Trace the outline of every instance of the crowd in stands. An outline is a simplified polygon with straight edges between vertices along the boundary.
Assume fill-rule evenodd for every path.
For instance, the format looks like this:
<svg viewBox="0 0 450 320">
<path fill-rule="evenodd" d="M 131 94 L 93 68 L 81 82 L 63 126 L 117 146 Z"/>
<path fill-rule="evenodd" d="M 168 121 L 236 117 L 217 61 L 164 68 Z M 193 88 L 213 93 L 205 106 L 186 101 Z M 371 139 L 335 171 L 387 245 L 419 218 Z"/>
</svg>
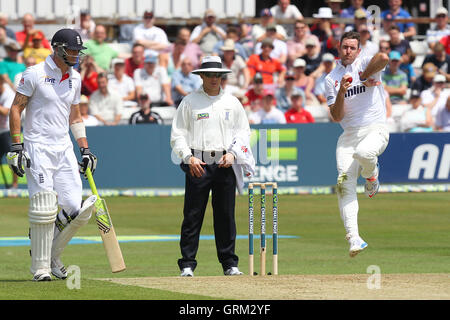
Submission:
<svg viewBox="0 0 450 320">
<path fill-rule="evenodd" d="M 206 9 L 202 23 L 191 29 L 184 26 L 178 29 L 175 39 L 170 42 L 165 30 L 155 25 L 155 15 L 150 11 L 145 12 L 141 23 L 133 26 L 128 52 L 117 52 L 107 39 L 107 28 L 93 20 L 87 11 L 81 11 L 80 22 L 76 29 L 82 37 L 86 48 L 83 59 L 77 67 L 82 76 L 82 89 L 81 112 L 87 125 L 107 125 L 149 123 L 163 123 L 161 116 L 151 108 L 167 106 L 178 106 L 183 97 L 202 86 L 200 77 L 191 73 L 200 63 L 204 55 L 220 55 L 224 67 L 233 70 L 222 81 L 222 89 L 240 99 L 251 124 L 283 123 L 316 123 L 315 115 L 326 115 L 319 121 L 332 121 L 326 102 L 325 77 L 337 65 L 339 41 L 344 32 L 355 30 L 361 35 L 361 56 L 371 56 L 380 51 L 388 54 L 390 60 L 382 77 L 385 92 L 388 120 L 393 131 L 413 132 L 450 131 L 450 95 L 447 85 L 450 80 L 450 33 L 447 8 L 439 8 L 426 35 L 427 52 L 421 67 L 414 64 L 417 54 L 409 44 L 417 34 L 415 23 L 396 22 L 397 18 L 411 18 L 410 14 L 402 7 L 402 0 L 388 0 L 389 8 L 381 13 L 381 27 L 368 24 L 370 15 L 362 0 L 326 0 L 321 8 L 313 16 L 315 23 L 307 24 L 299 8 L 288 0 L 280 0 L 274 7 L 262 9 L 258 24 L 219 25 L 213 9 Z M 0 75 L 14 89 L 25 68 L 42 61 L 53 51 L 43 32 L 35 28 L 33 15 L 29 14 L 22 16 L 23 30 L 15 33 L 8 27 L 8 17 L 0 13 Z M 338 24 L 332 20 L 337 17 L 353 19 L 351 24 Z M 293 24 L 280 24 L 280 19 L 295 19 Z M 402 113 L 393 115 L 394 108 Z"/>
</svg>

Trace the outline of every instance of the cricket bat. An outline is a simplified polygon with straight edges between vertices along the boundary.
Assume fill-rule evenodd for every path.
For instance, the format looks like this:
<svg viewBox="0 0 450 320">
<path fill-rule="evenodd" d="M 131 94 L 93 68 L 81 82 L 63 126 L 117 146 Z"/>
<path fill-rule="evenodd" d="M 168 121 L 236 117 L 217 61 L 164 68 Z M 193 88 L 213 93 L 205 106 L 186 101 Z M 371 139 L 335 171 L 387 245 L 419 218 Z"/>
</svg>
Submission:
<svg viewBox="0 0 450 320">
<path fill-rule="evenodd" d="M 97 196 L 97 201 L 95 202 L 96 214 L 96 220 L 97 224 L 103 243 L 104 247 L 112 272 L 115 273 L 120 272 L 126 269 L 122 254 L 116 235 L 109 212 L 107 208 L 105 200 L 99 197 L 97 190 L 90 168 L 87 167 L 86 174 L 92 193 Z"/>
</svg>

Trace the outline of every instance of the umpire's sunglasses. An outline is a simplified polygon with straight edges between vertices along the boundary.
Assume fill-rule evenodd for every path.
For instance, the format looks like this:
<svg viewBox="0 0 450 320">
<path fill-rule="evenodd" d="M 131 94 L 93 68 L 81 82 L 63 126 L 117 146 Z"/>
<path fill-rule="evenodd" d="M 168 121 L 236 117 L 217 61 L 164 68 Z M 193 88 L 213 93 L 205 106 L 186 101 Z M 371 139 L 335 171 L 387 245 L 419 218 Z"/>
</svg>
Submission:
<svg viewBox="0 0 450 320">
<path fill-rule="evenodd" d="M 206 73 L 202 73 L 206 76 L 204 77 L 211 78 L 221 78 L 223 74 L 222 73 L 212 72 L 204 72 Z"/>
</svg>

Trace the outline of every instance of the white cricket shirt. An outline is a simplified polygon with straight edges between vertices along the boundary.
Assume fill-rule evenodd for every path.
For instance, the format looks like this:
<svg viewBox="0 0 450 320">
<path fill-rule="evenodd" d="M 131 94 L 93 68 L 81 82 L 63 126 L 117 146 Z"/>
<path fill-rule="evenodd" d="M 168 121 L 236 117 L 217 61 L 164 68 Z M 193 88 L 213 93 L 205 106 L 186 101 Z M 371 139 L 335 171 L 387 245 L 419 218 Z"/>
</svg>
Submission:
<svg viewBox="0 0 450 320">
<path fill-rule="evenodd" d="M 229 149 L 235 137 L 250 137 L 250 129 L 248 120 L 244 108 L 237 98 L 225 92 L 221 89 L 219 95 L 215 96 L 210 96 L 205 93 L 202 86 L 197 90 L 187 95 L 181 102 L 177 110 L 173 120 L 171 134 L 171 145 L 174 152 L 179 158 L 184 159 L 191 154 L 191 149 L 206 151 L 220 151 Z"/>
<path fill-rule="evenodd" d="M 372 56 L 359 57 L 359 55 L 352 64 L 345 67 L 342 65 L 340 60 L 337 61 L 336 66 L 326 77 L 325 80 L 327 103 L 329 107 L 334 104 L 339 90 L 342 77 L 347 74 L 352 76 L 352 86 L 348 89 L 344 99 L 344 116 L 340 123 L 343 129 L 350 128 L 355 128 L 367 126 L 376 123 L 386 123 L 386 113 L 384 89 L 382 85 L 371 87 L 366 87 L 361 83 L 359 75 L 364 71 L 371 60 Z M 382 70 L 370 77 L 381 82 L 381 78 Z"/>
<path fill-rule="evenodd" d="M 23 129 L 24 140 L 43 144 L 54 145 L 60 145 L 71 143 L 69 132 L 69 117 L 72 105 L 79 104 L 81 87 L 81 78 L 79 73 L 71 68 L 64 76 L 54 62 L 52 57 L 48 56 L 45 61 L 30 67 L 25 70 L 16 91 L 24 95 L 30 97 L 26 110 L 25 120 L 23 125 Z"/>
</svg>

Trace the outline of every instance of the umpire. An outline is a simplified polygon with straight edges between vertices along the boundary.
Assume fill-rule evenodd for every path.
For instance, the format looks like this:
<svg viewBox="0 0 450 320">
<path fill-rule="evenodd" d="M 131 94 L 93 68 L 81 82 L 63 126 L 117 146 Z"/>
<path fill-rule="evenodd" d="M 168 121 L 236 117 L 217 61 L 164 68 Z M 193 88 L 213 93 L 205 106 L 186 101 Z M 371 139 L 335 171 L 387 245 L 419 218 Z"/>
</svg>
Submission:
<svg viewBox="0 0 450 320">
<path fill-rule="evenodd" d="M 182 258 L 178 260 L 178 265 L 181 271 L 181 276 L 192 276 L 197 265 L 196 256 L 198 250 L 200 233 L 210 192 L 212 193 L 212 202 L 215 238 L 218 259 L 221 264 L 225 275 L 241 275 L 238 266 L 238 257 L 235 253 L 235 243 L 236 235 L 235 212 L 236 177 L 231 166 L 235 161 L 236 154 L 230 151 L 233 139 L 241 137 L 247 140 L 251 134 L 246 114 L 242 105 L 236 97 L 224 92 L 220 86 L 222 76 L 232 70 L 223 69 L 220 57 L 216 56 L 205 56 L 200 68 L 191 72 L 199 75 L 203 81 L 203 85 L 197 90 L 184 97 L 179 106 L 173 120 L 171 134 L 171 146 L 175 154 L 182 159 L 181 167 L 185 174 L 185 195 L 180 245 Z"/>
</svg>

